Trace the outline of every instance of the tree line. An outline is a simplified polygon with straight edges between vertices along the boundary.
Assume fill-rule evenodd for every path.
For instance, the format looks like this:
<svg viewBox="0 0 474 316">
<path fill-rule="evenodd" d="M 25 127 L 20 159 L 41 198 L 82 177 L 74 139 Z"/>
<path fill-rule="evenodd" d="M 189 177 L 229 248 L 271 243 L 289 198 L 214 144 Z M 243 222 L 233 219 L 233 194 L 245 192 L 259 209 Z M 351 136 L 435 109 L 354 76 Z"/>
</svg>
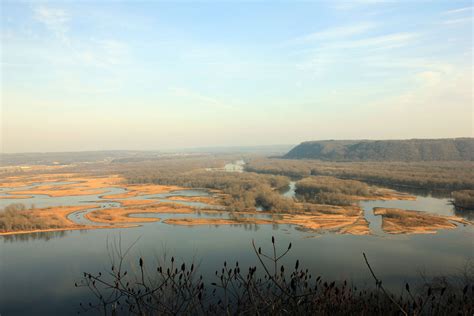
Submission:
<svg viewBox="0 0 474 316">
<path fill-rule="evenodd" d="M 456 207 L 468 210 L 474 210 L 474 190 L 463 190 L 459 191 L 456 191 L 452 193 L 453 203 Z"/>
<path fill-rule="evenodd" d="M 389 186 L 401 186 L 426 189 L 447 190 L 453 191 L 455 190 L 474 189 L 474 161 L 428 162 L 329 162 L 313 160 L 300 160 L 260 158 L 256 158 L 249 161 L 246 166 L 246 170 L 259 173 L 283 175 L 295 178 L 300 178 L 310 176 L 331 176 L 344 179 L 350 179 L 377 184 Z"/>
</svg>

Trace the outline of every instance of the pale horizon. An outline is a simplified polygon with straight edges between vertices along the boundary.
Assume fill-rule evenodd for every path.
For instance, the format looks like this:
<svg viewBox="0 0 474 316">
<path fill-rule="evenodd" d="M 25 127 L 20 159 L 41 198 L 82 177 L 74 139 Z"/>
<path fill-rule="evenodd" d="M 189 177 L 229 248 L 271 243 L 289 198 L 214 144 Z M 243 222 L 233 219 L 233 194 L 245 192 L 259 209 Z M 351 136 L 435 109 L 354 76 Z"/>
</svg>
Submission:
<svg viewBox="0 0 474 316">
<path fill-rule="evenodd" d="M 249 145 L 243 144 L 227 144 L 211 146 L 196 146 L 174 147 L 148 148 L 105 148 L 107 149 L 98 148 L 70 150 L 35 151 L 10 152 L 2 151 L 0 154 L 14 154 L 59 153 L 89 152 L 114 151 L 160 152 L 167 154 L 166 153 L 190 152 L 188 153 L 199 152 L 205 152 L 205 150 L 214 150 L 216 151 L 222 149 L 222 153 L 227 151 L 224 149 L 232 149 L 236 150 L 240 148 L 246 149 L 271 148 L 287 147 L 290 149 L 295 146 L 305 142 L 320 141 L 363 141 L 408 140 L 437 140 L 450 139 L 473 138 L 472 136 L 459 136 L 457 137 L 445 137 L 435 138 L 429 137 L 421 138 L 387 138 L 383 139 L 375 138 L 366 138 L 352 139 L 346 138 L 334 139 L 307 139 L 292 143 L 258 144 Z"/>
</svg>

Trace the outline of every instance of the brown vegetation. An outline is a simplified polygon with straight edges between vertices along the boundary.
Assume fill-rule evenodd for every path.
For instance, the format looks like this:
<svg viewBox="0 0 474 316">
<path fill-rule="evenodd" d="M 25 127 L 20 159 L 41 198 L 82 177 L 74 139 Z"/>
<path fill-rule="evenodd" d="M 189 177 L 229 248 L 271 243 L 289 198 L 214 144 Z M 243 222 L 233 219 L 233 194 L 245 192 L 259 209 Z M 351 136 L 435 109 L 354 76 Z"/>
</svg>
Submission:
<svg viewBox="0 0 474 316">
<path fill-rule="evenodd" d="M 457 190 L 474 188 L 474 161 L 426 162 L 329 162 L 313 160 L 299 160 L 256 158 L 249 161 L 246 166 L 246 170 L 259 173 L 281 175 L 300 178 L 312 175 L 331 176 L 346 179 L 350 179 L 385 185 L 414 187 L 412 188 L 432 189 Z"/>
<path fill-rule="evenodd" d="M 307 215 L 300 214 L 296 215 L 282 215 L 282 219 L 276 222 L 280 224 L 293 224 L 312 231 L 332 231 L 337 233 L 359 235 L 365 235 L 370 234 L 368 223 L 362 216 L 331 215 L 327 214 L 321 215 Z"/>
<path fill-rule="evenodd" d="M 122 199 L 146 195 L 166 193 L 173 191 L 180 190 L 184 189 L 182 187 L 165 185 L 145 184 L 123 184 L 122 187 L 126 188 L 127 192 L 123 193 L 106 195 L 102 196 L 102 198 L 107 199 Z"/>
<path fill-rule="evenodd" d="M 228 225 L 251 224 L 290 224 L 298 226 L 305 229 L 316 231 L 323 231 L 330 230 L 336 232 L 351 234 L 369 234 L 368 223 L 364 218 L 362 210 L 357 206 L 342 207 L 312 204 L 306 207 L 309 211 L 296 214 L 285 214 L 250 211 L 234 213 L 216 210 L 202 210 L 196 211 L 190 208 L 172 204 L 158 203 L 141 206 L 132 204 L 130 207 L 112 208 L 96 210 L 86 214 L 85 217 L 91 221 L 110 224 L 117 224 L 147 222 L 159 221 L 159 218 L 141 217 L 140 214 L 158 214 L 162 213 L 181 214 L 192 214 L 199 213 L 214 216 L 218 215 L 218 218 L 209 217 L 209 218 L 194 217 L 180 218 L 171 218 L 162 222 L 168 224 L 192 226 L 197 225 Z M 268 218 L 259 218 L 254 216 L 257 215 L 268 215 Z"/>
<path fill-rule="evenodd" d="M 362 182 L 353 180 L 345 180 L 327 176 L 311 176 L 296 182 L 296 196 L 298 200 L 305 202 L 334 205 L 351 205 L 361 200 L 415 200 L 417 197 L 387 189 L 383 189 L 375 187 L 371 187 Z"/>
<path fill-rule="evenodd" d="M 193 159 L 189 165 L 170 160 L 158 162 L 164 169 L 143 168 L 133 164 L 122 170 L 128 182 L 120 175 L 112 174 L 101 176 L 88 176 L 75 173 L 36 174 L 8 177 L 7 181 L 9 188 L 14 184 L 20 186 L 39 182 L 74 181 L 75 183 L 56 185 L 39 185 L 30 190 L 9 191 L 13 193 L 49 194 L 54 197 L 67 195 L 88 194 L 101 191 L 108 187 L 122 187 L 128 190 L 125 194 L 113 194 L 101 197 L 119 199 L 168 192 L 185 188 L 206 188 L 216 195 L 211 197 L 198 197 L 172 196 L 169 200 L 202 202 L 212 205 L 225 205 L 227 211 L 238 211 L 244 217 L 221 211 L 199 210 L 211 214 L 226 214 L 228 218 L 212 218 L 168 219 L 167 223 L 192 225 L 201 224 L 239 224 L 243 223 L 264 224 L 292 224 L 308 230 L 329 230 L 341 233 L 369 234 L 368 224 L 360 208 L 354 205 L 358 200 L 375 199 L 412 199 L 413 197 L 392 190 L 376 188 L 355 180 L 346 180 L 328 176 L 310 176 L 298 181 L 296 186 L 297 200 L 282 197 L 280 192 L 288 188 L 289 179 L 284 176 L 259 174 L 251 172 L 242 173 L 210 172 L 193 167 L 206 165 L 201 159 L 197 164 Z M 131 224 L 139 222 L 157 221 L 159 218 L 150 218 L 130 217 L 130 214 L 151 213 L 195 213 L 192 208 L 179 206 L 172 203 L 158 203 L 152 200 L 137 200 L 116 200 L 123 207 L 93 211 L 85 216 L 90 220 L 119 227 L 125 223 Z M 272 160 L 275 168 L 284 168 L 287 163 L 294 163 L 291 168 L 299 168 L 298 162 L 306 165 L 306 161 Z M 265 211 L 260 213 L 278 215 L 270 219 L 261 219 L 252 217 L 258 207 Z M 403 225 L 408 225 L 405 231 L 410 232 L 416 230 L 410 221 L 404 223 L 398 222 L 403 232 Z M 69 222 L 62 225 L 55 223 L 56 227 L 70 228 Z"/>
<path fill-rule="evenodd" d="M 375 187 L 371 187 L 371 195 L 369 196 L 352 196 L 353 199 L 358 200 L 381 200 L 385 201 L 394 200 L 416 200 L 416 196 L 406 193 L 405 193 L 390 189 Z"/>
<path fill-rule="evenodd" d="M 307 202 L 322 204 L 341 205 L 351 205 L 353 202 L 352 196 L 356 196 L 367 197 L 371 195 L 371 193 L 367 184 L 358 181 L 350 180 L 343 180 L 332 177 L 322 176 L 315 176 L 311 177 L 308 177 L 301 180 L 296 183 L 296 192 L 298 199 Z"/>
<path fill-rule="evenodd" d="M 204 203 L 210 205 L 220 205 L 225 197 L 224 195 L 220 195 L 216 194 L 218 196 L 211 196 L 213 197 L 207 196 L 193 196 L 195 197 L 189 196 L 172 196 L 167 198 L 167 199 L 172 201 L 193 202 Z"/>
<path fill-rule="evenodd" d="M 39 182 L 69 181 L 74 183 L 58 185 L 40 185 L 28 190 L 15 190 L 8 192 L 11 194 L 20 195 L 37 195 L 41 194 L 53 197 L 73 196 L 82 195 L 90 195 L 101 194 L 106 192 L 105 188 L 114 187 L 123 182 L 122 178 L 116 175 L 112 175 L 104 177 L 85 177 L 75 174 L 69 174 L 67 178 L 62 174 L 45 174 L 45 175 L 29 177 L 30 176 L 19 177 L 15 177 L 17 182 L 14 182 L 17 186 L 22 186 Z M 13 183 L 8 184 L 13 188 Z"/>
<path fill-rule="evenodd" d="M 141 200 L 116 200 L 113 202 L 121 203 L 119 204 L 123 207 L 134 206 L 140 206 L 153 204 L 157 203 L 155 200 L 145 199 Z"/>
<path fill-rule="evenodd" d="M 319 210 L 311 213 L 299 214 L 281 214 L 269 213 L 269 218 L 258 218 L 251 215 L 262 214 L 261 212 L 247 213 L 246 215 L 234 216 L 230 213 L 228 218 L 201 218 L 197 217 L 177 218 L 172 218 L 162 221 L 167 224 L 192 226 L 199 225 L 211 225 L 215 226 L 222 225 L 229 225 L 252 224 L 259 225 L 272 224 L 285 225 L 289 224 L 298 226 L 301 228 L 313 231 L 330 231 L 347 234 L 364 235 L 370 233 L 367 222 L 364 218 L 361 210 L 355 208 L 347 210 L 339 208 L 337 212 L 333 209 L 328 210 L 323 207 Z"/>
<path fill-rule="evenodd" d="M 4 196 L 0 196 L 0 199 L 28 199 L 32 198 L 32 196 L 24 195 L 6 195 Z"/>
<path fill-rule="evenodd" d="M 41 182 L 50 182 L 65 181 L 72 177 L 77 175 L 74 173 L 59 173 L 61 174 L 56 173 L 44 174 L 45 173 L 38 174 L 30 172 L 24 172 L 22 175 L 10 176 L 3 178 L 1 184 L 0 182 L 0 187 L 8 188 L 25 186 L 30 185 Z"/>
<path fill-rule="evenodd" d="M 280 191 L 288 188 L 289 182 L 288 178 L 281 176 L 265 175 L 261 175 L 254 173 L 234 173 L 214 171 L 210 172 L 203 170 L 199 170 L 171 173 L 167 170 L 136 170 L 132 173 L 125 173 L 129 183 L 153 183 L 163 185 L 175 185 L 190 188 L 204 188 L 218 190 L 224 193 L 223 200 L 223 204 L 233 211 L 252 210 L 259 206 L 266 210 L 278 212 L 281 211 L 292 211 L 295 207 L 292 201 L 281 196 Z"/>
<path fill-rule="evenodd" d="M 456 207 L 468 210 L 474 210 L 474 190 L 463 190 L 461 191 L 456 191 L 452 193 L 453 201 L 453 202 Z"/>
<path fill-rule="evenodd" d="M 69 220 L 67 216 L 72 213 L 80 210 L 97 207 L 97 205 L 73 206 L 52 207 L 39 209 L 28 209 L 22 204 L 11 204 L 0 211 L 0 235 L 16 233 L 25 233 L 43 231 L 65 230 L 84 229 L 92 228 L 87 226 L 77 224 Z"/>
<path fill-rule="evenodd" d="M 149 218 L 151 217 L 129 217 L 133 214 L 149 214 L 170 213 L 181 214 L 194 213 L 193 209 L 159 204 L 157 204 L 139 207 L 119 208 L 113 208 L 96 210 L 85 214 L 85 217 L 91 221 L 95 222 L 111 224 L 124 223 L 138 223 L 159 221 L 161 219 L 157 217 Z"/>
<path fill-rule="evenodd" d="M 202 225 L 210 225 L 214 226 L 227 225 L 256 224 L 254 225 L 277 224 L 282 225 L 286 224 L 295 225 L 308 230 L 315 231 L 332 231 L 338 233 L 360 235 L 365 235 L 370 233 L 367 222 L 363 217 L 355 216 L 347 216 L 340 214 L 316 214 L 312 215 L 298 214 L 280 214 L 270 219 L 243 216 L 224 218 L 202 218 L 198 217 L 176 218 L 165 219 L 163 223 L 175 225 L 193 226 Z M 169 209 L 161 211 L 157 210 L 131 210 L 123 209 L 118 212 L 95 211 L 85 216 L 90 220 L 107 223 L 118 223 L 140 222 L 159 221 L 159 218 L 149 218 L 139 217 L 139 214 L 148 213 L 188 213 Z M 137 214 L 137 217 L 129 217 L 130 214 Z"/>
<path fill-rule="evenodd" d="M 470 224 L 469 222 L 462 218 L 454 216 L 443 216 L 417 211 L 386 208 L 374 208 L 374 214 L 383 216 L 382 227 L 385 232 L 392 234 L 413 234 L 434 233 L 440 229 L 453 229 L 457 226 L 455 222 L 462 224 Z"/>
<path fill-rule="evenodd" d="M 249 217 L 240 217 L 238 218 L 225 218 L 227 219 L 219 218 L 172 218 L 162 221 L 167 224 L 176 225 L 192 226 L 203 225 L 210 225 L 214 226 L 227 225 L 254 224 L 272 224 L 276 222 L 266 219 L 260 219 Z"/>
<path fill-rule="evenodd" d="M 53 197 L 73 196 L 82 195 L 95 195 L 105 193 L 107 188 L 116 187 L 125 188 L 128 192 L 119 194 L 114 194 L 102 196 L 105 199 L 121 199 L 151 194 L 155 194 L 166 193 L 171 191 L 183 189 L 182 187 L 157 185 L 153 184 L 126 184 L 123 178 L 119 175 L 97 176 L 85 176 L 77 174 L 43 174 L 39 175 L 30 175 L 11 177 L 7 178 L 6 187 L 19 187 L 18 189 L 8 192 L 9 196 L 40 195 L 47 195 Z M 35 183 L 48 182 L 55 182 L 62 181 L 74 182 L 69 184 L 53 185 L 39 185 L 27 190 L 22 190 L 21 186 L 31 185 Z"/>
</svg>

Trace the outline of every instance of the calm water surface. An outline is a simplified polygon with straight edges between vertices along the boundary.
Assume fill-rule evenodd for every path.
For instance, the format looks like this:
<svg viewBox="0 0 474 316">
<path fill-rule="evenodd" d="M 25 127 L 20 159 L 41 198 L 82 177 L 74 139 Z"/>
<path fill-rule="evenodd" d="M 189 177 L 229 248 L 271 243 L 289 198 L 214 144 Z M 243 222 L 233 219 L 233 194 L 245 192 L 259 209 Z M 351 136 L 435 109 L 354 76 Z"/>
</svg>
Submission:
<svg viewBox="0 0 474 316">
<path fill-rule="evenodd" d="M 271 236 L 275 236 L 283 251 L 290 241 L 293 245 L 292 251 L 287 263 L 293 265 L 297 258 L 316 275 L 329 279 L 344 279 L 362 285 L 372 285 L 372 280 L 362 258 L 362 252 L 366 253 L 377 274 L 392 291 L 400 291 L 406 282 L 419 283 L 421 271 L 427 276 L 448 275 L 457 275 L 468 262 L 474 258 L 474 228 L 461 226 L 454 230 L 445 230 L 431 235 L 405 235 L 391 236 L 381 231 L 381 218 L 372 214 L 372 208 L 376 206 L 421 210 L 444 215 L 463 215 L 456 212 L 446 199 L 419 195 L 417 201 L 373 201 L 361 203 L 373 232 L 371 236 L 338 235 L 331 233 L 314 233 L 302 231 L 291 225 L 265 225 L 201 226 L 192 227 L 168 225 L 160 222 L 146 224 L 137 228 L 61 232 L 0 237 L 0 314 L 5 315 L 35 315 L 40 314 L 73 315 L 77 313 L 79 302 L 87 302 L 92 298 L 87 289 L 74 287 L 74 282 L 79 280 L 83 271 L 92 272 L 104 271 L 111 267 L 105 244 L 120 239 L 124 247 L 138 240 L 129 258 L 135 263 L 140 255 L 152 266 L 165 252 L 187 262 L 196 261 L 208 284 L 215 281 L 214 271 L 220 268 L 224 261 L 231 262 L 238 260 L 242 267 L 257 264 L 250 243 L 254 238 L 263 249 L 269 249 Z M 18 201 L 27 204 L 33 203 L 38 206 L 68 205 L 97 202 L 98 196 L 69 197 L 59 201 L 43 196 L 36 196 L 32 199 Z M 174 195 L 202 196 L 210 193 L 200 190 L 186 190 L 186 192 L 173 192 Z M 172 217 L 189 217 L 189 214 L 158 214 L 161 219 Z M 167 195 L 141 196 L 141 198 L 168 199 Z M 121 193 L 121 189 L 111 188 L 113 193 Z M 12 200 L 0 200 L 4 204 L 10 204 Z M 291 191 L 285 195 L 291 197 Z"/>
</svg>

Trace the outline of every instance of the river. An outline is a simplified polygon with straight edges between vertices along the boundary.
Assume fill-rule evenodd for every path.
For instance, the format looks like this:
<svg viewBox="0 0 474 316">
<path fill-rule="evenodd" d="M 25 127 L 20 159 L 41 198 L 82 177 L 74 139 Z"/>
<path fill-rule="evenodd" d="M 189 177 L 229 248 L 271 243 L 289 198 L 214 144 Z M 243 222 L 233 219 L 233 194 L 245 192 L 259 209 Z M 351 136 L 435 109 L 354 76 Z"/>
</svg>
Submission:
<svg viewBox="0 0 474 316">
<path fill-rule="evenodd" d="M 93 297 L 87 288 L 74 288 L 74 282 L 78 281 L 84 271 L 91 272 L 105 271 L 111 264 L 106 248 L 107 243 L 120 240 L 124 247 L 136 242 L 129 259 L 136 261 L 139 256 L 144 256 L 145 260 L 154 261 L 166 252 L 168 256 L 173 255 L 180 261 L 196 261 L 208 284 L 215 281 L 214 271 L 220 268 L 224 261 L 233 262 L 238 260 L 241 267 L 257 264 L 251 248 L 251 241 L 255 240 L 264 249 L 271 247 L 271 236 L 275 236 L 278 246 L 285 250 L 289 242 L 294 245 L 286 263 L 290 265 L 297 259 L 315 274 L 327 279 L 347 280 L 361 286 L 374 284 L 361 254 L 366 253 L 379 278 L 383 280 L 385 286 L 395 292 L 401 291 L 406 281 L 412 283 L 421 282 L 421 273 L 428 277 L 443 275 L 457 275 L 474 257 L 474 228 L 461 225 L 453 230 L 442 230 L 435 234 L 421 235 L 389 235 L 382 232 L 380 217 L 370 212 L 375 206 L 417 209 L 443 215 L 452 215 L 457 213 L 447 199 L 427 196 L 417 196 L 417 201 L 370 201 L 361 203 L 373 234 L 366 236 L 342 235 L 331 233 L 314 233 L 303 231 L 292 225 L 277 225 L 183 226 L 168 225 L 161 222 L 146 223 L 137 228 L 119 229 L 106 229 L 32 234 L 0 237 L 0 315 L 27 315 L 40 314 L 75 315 L 79 309 L 79 302 L 87 303 Z M 71 205 L 75 203 L 96 203 L 100 196 L 70 197 L 53 201 L 44 196 L 36 196 L 32 199 L 21 203 L 33 203 L 38 206 L 61 205 Z M 210 194 L 204 190 L 189 190 L 172 194 L 196 196 Z M 190 216 L 177 214 L 158 214 L 160 218 Z M 144 196 L 140 198 L 157 198 L 165 200 L 171 196 L 167 194 L 158 196 Z M 294 193 L 294 182 L 284 196 L 291 198 Z M 106 194 L 123 192 L 117 188 L 112 188 Z M 113 202 L 105 201 L 103 205 L 107 207 Z M 198 213 L 194 216 L 209 216 Z"/>
</svg>

